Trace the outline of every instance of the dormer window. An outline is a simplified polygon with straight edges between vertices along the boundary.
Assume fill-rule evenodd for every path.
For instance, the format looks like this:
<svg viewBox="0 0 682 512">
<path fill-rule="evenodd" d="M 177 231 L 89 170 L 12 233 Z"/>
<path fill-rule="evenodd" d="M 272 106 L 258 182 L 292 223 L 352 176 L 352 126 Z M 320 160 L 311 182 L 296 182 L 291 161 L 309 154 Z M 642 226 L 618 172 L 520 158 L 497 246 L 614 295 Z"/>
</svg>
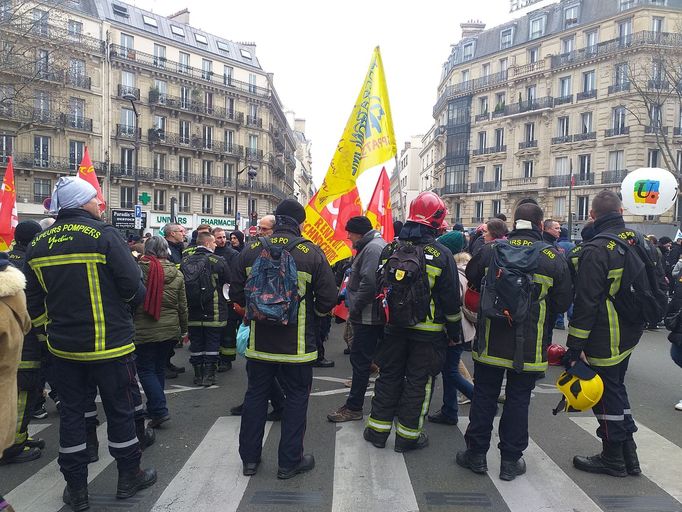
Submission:
<svg viewBox="0 0 682 512">
<path fill-rule="evenodd" d="M 508 48 L 512 46 L 513 38 L 513 28 L 506 28 L 501 31 L 500 36 L 500 49 L 504 49 Z"/>
<path fill-rule="evenodd" d="M 208 40 L 207 39 L 204 35 L 196 33 L 194 33 L 196 42 L 203 45 L 207 45 L 208 44 Z"/>
<path fill-rule="evenodd" d="M 155 28 L 159 28 L 158 27 L 157 21 L 153 18 L 149 16 L 146 15 L 142 15 L 142 18 L 145 25 L 150 26 Z"/>
<path fill-rule="evenodd" d="M 180 26 L 171 25 L 171 32 L 176 36 L 182 37 L 184 38 L 185 37 L 185 33 L 183 28 L 179 27 Z"/>
<path fill-rule="evenodd" d="M 216 46 L 217 44 L 218 49 L 224 52 L 229 52 L 229 48 L 228 44 L 222 41 L 216 41 Z"/>
<path fill-rule="evenodd" d="M 464 61 L 468 61 L 472 59 L 473 58 L 474 50 L 474 44 L 473 42 L 469 42 L 464 45 L 463 50 L 463 59 Z"/>
<path fill-rule="evenodd" d="M 251 52 L 243 48 L 241 48 L 240 51 L 241 56 L 246 59 L 251 60 L 252 58 Z"/>
<path fill-rule="evenodd" d="M 530 39 L 536 39 L 541 37 L 545 35 L 546 16 L 542 16 L 537 18 L 530 20 Z"/>
<path fill-rule="evenodd" d="M 564 10 L 564 27 L 565 29 L 578 24 L 579 6 L 576 5 L 568 7 Z"/>
</svg>

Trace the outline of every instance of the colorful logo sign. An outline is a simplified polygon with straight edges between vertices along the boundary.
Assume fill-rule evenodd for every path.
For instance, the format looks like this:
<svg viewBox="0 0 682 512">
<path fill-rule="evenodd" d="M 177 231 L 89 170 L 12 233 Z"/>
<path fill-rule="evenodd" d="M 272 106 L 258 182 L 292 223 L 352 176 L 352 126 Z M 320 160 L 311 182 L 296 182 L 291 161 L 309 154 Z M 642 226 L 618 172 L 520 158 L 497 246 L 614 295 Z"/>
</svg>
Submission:
<svg viewBox="0 0 682 512">
<path fill-rule="evenodd" d="M 650 204 L 657 204 L 659 197 L 659 190 L 660 182 L 655 180 L 639 180 L 635 182 L 634 193 L 634 197 L 635 203 Z"/>
</svg>

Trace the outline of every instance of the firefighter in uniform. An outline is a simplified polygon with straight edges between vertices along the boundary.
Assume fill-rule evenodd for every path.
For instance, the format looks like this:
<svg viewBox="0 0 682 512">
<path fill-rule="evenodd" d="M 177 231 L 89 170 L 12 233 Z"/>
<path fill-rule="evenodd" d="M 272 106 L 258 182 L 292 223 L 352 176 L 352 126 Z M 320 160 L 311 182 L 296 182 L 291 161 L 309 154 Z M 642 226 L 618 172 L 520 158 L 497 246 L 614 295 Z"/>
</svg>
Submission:
<svg viewBox="0 0 682 512">
<path fill-rule="evenodd" d="M 632 414 L 624 381 L 631 354 L 643 334 L 644 318 L 629 319 L 619 315 L 608 295 L 615 296 L 619 289 L 625 258 L 617 249 L 616 242 L 603 238 L 593 238 L 590 242 L 581 246 L 575 283 L 574 313 L 569 328 L 565 361 L 569 364 L 585 358 L 605 384 L 602 399 L 594 406 L 593 411 L 599 423 L 597 434 L 602 440 L 603 449 L 601 453 L 590 457 L 574 456 L 573 465 L 580 470 L 617 476 L 641 473 L 633 435 L 637 430 Z M 625 226 L 621 200 L 614 192 L 603 190 L 593 200 L 590 215 L 594 220 L 594 234 L 606 233 L 626 240 L 634 238 L 637 234 Z"/>
<path fill-rule="evenodd" d="M 533 276 L 534 287 L 529 316 L 524 324 L 511 328 L 506 320 L 493 320 L 479 315 L 478 335 L 473 345 L 472 355 L 475 365 L 473 398 L 470 413 L 470 421 L 465 436 L 467 449 L 458 453 L 456 463 L 477 473 L 485 473 L 487 469 L 486 453 L 489 449 L 494 417 L 503 380 L 506 374 L 505 400 L 499 428 L 501 460 L 500 479 L 508 481 L 525 472 L 526 468 L 522 455 L 528 444 L 528 410 L 532 391 L 538 376 L 548 368 L 546 349 L 548 344 L 546 332 L 553 327 L 556 316 L 569 308 L 572 298 L 572 283 L 567 261 L 557 249 L 543 242 L 543 212 L 537 205 L 528 203 L 517 207 L 514 216 L 515 228 L 509 235 L 509 244 L 518 247 L 536 244 L 544 244 L 538 255 L 538 264 Z M 494 253 L 492 244 L 485 244 L 467 265 L 466 276 L 472 288 L 479 291 Z M 523 329 L 523 360 L 515 356 L 518 329 Z"/>
<path fill-rule="evenodd" d="M 116 229 L 100 220 L 98 195 L 93 186 L 78 177 L 61 177 L 53 190 L 51 209 L 59 214 L 54 225 L 33 238 L 26 255 L 27 293 L 29 311 L 35 327 L 45 326 L 48 350 L 54 355 L 55 377 L 60 394 L 60 442 L 58 463 L 67 483 L 63 498 L 76 511 L 88 509 L 86 427 L 85 412 L 89 382 L 94 381 L 98 387 L 107 419 L 110 454 L 117 460 L 118 471 L 117 498 L 127 498 L 156 482 L 156 471 L 140 469 L 141 452 L 135 428 L 133 400 L 130 389 L 135 377 L 132 311 L 145 296 L 140 271 L 128 248 Z"/>
<path fill-rule="evenodd" d="M 202 231 L 197 235 L 197 245 L 191 254 L 183 259 L 180 269 L 185 275 L 186 290 L 188 295 L 188 335 L 190 342 L 190 362 L 194 369 L 194 384 L 207 387 L 215 384 L 215 378 L 219 357 L 220 343 L 226 329 L 228 316 L 228 303 L 223 293 L 223 286 L 230 283 L 230 273 L 227 262 L 221 257 L 213 254 L 216 246 L 214 237 L 211 233 Z M 192 285 L 188 279 L 192 269 L 196 269 L 200 262 L 200 258 L 206 258 L 211 280 L 210 298 L 205 304 L 203 295 L 198 299 L 192 299 L 192 288 L 201 284 Z"/>
<path fill-rule="evenodd" d="M 42 396 L 41 367 L 42 351 L 41 347 L 45 340 L 44 329 L 32 328 L 30 332 L 25 335 L 18 370 L 17 380 L 18 386 L 18 416 L 17 427 L 14 444 L 6 449 L 2 454 L 0 464 L 25 462 L 37 459 L 41 456 L 41 450 L 45 447 L 45 443 L 42 439 L 28 437 L 28 426 L 32 414 Z M 8 253 L 10 263 L 23 272 L 27 247 L 35 235 L 42 230 L 39 224 L 34 221 L 28 220 L 20 222 L 16 227 L 14 236 L 15 240 L 14 248 Z"/>
<path fill-rule="evenodd" d="M 375 360 L 381 371 L 375 385 L 372 407 L 364 433 L 364 438 L 378 448 L 384 448 L 391 431 L 394 418 L 397 417 L 395 451 L 402 452 L 428 446 L 428 436 L 422 431 L 425 416 L 428 412 L 432 389 L 433 377 L 441 371 L 445 358 L 448 340 L 459 340 L 461 316 L 458 273 L 451 251 L 435 239 L 446 214 L 446 208 L 440 197 L 432 192 L 422 192 L 411 202 L 407 221 L 399 234 L 400 241 L 422 246 L 429 283 L 431 315 L 413 327 L 396 327 L 388 323 L 385 327 L 383 338 L 377 349 Z M 389 258 L 392 248 L 390 244 L 385 248 L 380 260 L 382 264 Z"/>
<path fill-rule="evenodd" d="M 337 292 L 333 273 L 321 249 L 316 245 L 301 238 L 301 226 L 306 217 L 304 207 L 294 200 L 288 199 L 277 205 L 274 233 L 267 238 L 273 247 L 291 245 L 300 237 L 301 241 L 289 250 L 296 264 L 298 276 L 298 293 L 300 297 L 297 325 L 279 326 L 251 321 L 250 341 L 245 354 L 247 361 L 248 387 L 243 403 L 239 450 L 243 465 L 243 473 L 248 476 L 255 475 L 260 462 L 265 423 L 272 383 L 276 376 L 280 376 L 286 397 L 284 402 L 278 458 L 278 478 L 287 479 L 314 468 L 315 459 L 311 454 L 302 455 L 309 394 L 312 383 L 312 365 L 317 359 L 317 332 L 318 318 L 329 313 L 336 304 Z M 262 245 L 259 240 L 246 245 L 236 262 L 230 293 L 233 301 L 241 306 L 245 305 L 244 288 L 252 266 L 261 253 Z"/>
</svg>

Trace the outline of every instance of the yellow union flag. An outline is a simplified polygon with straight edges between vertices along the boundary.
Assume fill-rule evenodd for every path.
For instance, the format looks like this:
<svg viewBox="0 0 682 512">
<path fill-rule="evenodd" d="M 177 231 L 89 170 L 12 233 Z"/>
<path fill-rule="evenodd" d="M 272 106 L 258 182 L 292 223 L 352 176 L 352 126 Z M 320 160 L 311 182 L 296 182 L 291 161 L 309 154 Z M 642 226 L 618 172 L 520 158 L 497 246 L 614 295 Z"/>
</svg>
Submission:
<svg viewBox="0 0 682 512">
<path fill-rule="evenodd" d="M 366 170 L 391 159 L 396 155 L 397 147 L 394 132 L 386 82 L 379 47 L 375 47 L 369 68 L 356 102 L 337 147 L 324 180 L 318 193 L 313 206 L 319 211 L 330 202 L 353 189 L 359 175 Z"/>
</svg>

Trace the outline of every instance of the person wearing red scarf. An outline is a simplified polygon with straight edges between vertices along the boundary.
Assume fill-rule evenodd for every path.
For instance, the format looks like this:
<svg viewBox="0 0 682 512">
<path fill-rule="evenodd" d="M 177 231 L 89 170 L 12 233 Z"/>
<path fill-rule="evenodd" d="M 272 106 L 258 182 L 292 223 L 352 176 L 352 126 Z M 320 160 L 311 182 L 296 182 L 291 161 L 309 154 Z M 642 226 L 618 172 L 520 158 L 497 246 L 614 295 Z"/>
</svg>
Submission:
<svg viewBox="0 0 682 512">
<path fill-rule="evenodd" d="M 145 243 L 144 254 L 139 262 L 147 290 L 144 303 L 138 307 L 135 315 L 136 343 L 136 362 L 139 378 L 147 398 L 147 413 L 150 419 L 149 426 L 156 428 L 170 419 L 164 392 L 165 380 L 165 365 L 171 350 L 187 331 L 187 306 L 183 276 L 173 263 L 168 260 L 169 248 L 167 241 L 163 237 L 153 236 Z"/>
</svg>

